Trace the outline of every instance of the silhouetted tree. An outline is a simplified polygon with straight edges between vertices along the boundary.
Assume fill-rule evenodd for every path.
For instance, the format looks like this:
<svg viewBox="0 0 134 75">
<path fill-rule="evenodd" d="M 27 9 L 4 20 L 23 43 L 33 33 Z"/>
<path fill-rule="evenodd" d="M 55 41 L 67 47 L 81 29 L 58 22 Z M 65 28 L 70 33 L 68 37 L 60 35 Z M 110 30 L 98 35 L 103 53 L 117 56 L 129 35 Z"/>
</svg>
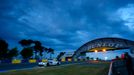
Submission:
<svg viewBox="0 0 134 75">
<path fill-rule="evenodd" d="M 0 40 L 0 60 L 8 58 L 7 57 L 8 47 L 8 43 L 4 40 Z"/>
<path fill-rule="evenodd" d="M 85 58 L 88 60 L 91 58 L 87 57 Z"/>
<path fill-rule="evenodd" d="M 32 44 L 34 44 L 34 41 L 29 39 L 29 40 L 24 39 L 20 41 L 19 40 L 19 44 L 22 44 L 20 45 L 24 47 L 22 51 L 21 52 L 22 57 L 25 59 L 31 57 L 32 54 L 33 56 L 33 49 Z M 25 53 L 28 52 L 27 54 Z M 28 56 L 28 54 L 29 54 L 29 55 Z"/>
<path fill-rule="evenodd" d="M 30 40 L 28 40 L 24 39 L 20 41 L 19 40 L 19 44 L 21 44 L 21 46 L 25 47 L 29 47 L 33 42 L 33 40 L 28 39 Z"/>
<path fill-rule="evenodd" d="M 14 59 L 12 58 L 18 56 L 18 52 L 17 48 L 15 48 L 11 49 L 8 53 L 8 59 Z"/>
<path fill-rule="evenodd" d="M 94 58 L 92 57 L 89 59 L 94 60 Z"/>
<path fill-rule="evenodd" d="M 34 41 L 35 45 L 34 47 L 35 53 L 35 59 L 37 56 L 38 51 L 40 55 L 42 57 L 43 56 L 42 52 L 43 53 L 45 47 L 43 47 L 40 41 Z"/>
<path fill-rule="evenodd" d="M 20 41 L 19 40 L 19 45 L 20 43 L 22 47 L 23 46 L 25 48 L 29 48 L 34 51 L 35 58 L 34 56 L 34 58 L 38 59 L 39 58 L 38 54 L 38 52 L 41 57 L 42 59 L 43 53 L 46 49 L 44 48 L 46 47 L 43 47 L 41 42 L 39 41 L 34 41 L 29 39 L 29 40 L 24 39 Z M 24 56 L 23 55 L 23 57 L 24 57 Z"/>
<path fill-rule="evenodd" d="M 98 56 L 96 59 L 97 60 L 99 60 Z"/>
<path fill-rule="evenodd" d="M 33 50 L 30 48 L 25 48 L 19 53 L 22 55 L 23 59 L 27 59 L 31 57 L 32 55 L 33 57 Z"/>
<path fill-rule="evenodd" d="M 66 53 L 64 52 L 60 52 L 58 56 L 57 55 L 57 60 L 61 60 L 59 59 Z"/>
<path fill-rule="evenodd" d="M 54 49 L 50 48 L 48 49 L 48 53 L 50 53 L 50 59 L 52 59 L 52 54 L 54 54 Z"/>
<path fill-rule="evenodd" d="M 41 60 L 43 55 L 44 49 L 44 47 L 42 45 L 39 51 L 41 58 Z"/>
<path fill-rule="evenodd" d="M 42 48 L 44 48 L 43 51 L 44 52 L 43 57 L 44 55 L 45 59 L 48 53 L 48 48 L 44 47 Z"/>
</svg>

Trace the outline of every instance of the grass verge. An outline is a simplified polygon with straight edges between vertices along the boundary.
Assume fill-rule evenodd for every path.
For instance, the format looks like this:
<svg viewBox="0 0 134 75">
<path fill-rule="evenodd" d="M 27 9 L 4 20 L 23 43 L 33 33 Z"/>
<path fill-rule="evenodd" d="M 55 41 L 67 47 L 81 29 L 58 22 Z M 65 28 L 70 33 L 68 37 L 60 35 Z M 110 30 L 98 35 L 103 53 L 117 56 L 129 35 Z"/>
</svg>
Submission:
<svg viewBox="0 0 134 75">
<path fill-rule="evenodd" d="M 29 70 L 14 71 L 4 73 L 0 73 L 0 75 L 107 75 L 108 73 L 109 67 L 109 63 L 97 63 L 95 64 L 79 64 L 64 66 L 57 66 L 42 68 L 35 69 Z"/>
</svg>

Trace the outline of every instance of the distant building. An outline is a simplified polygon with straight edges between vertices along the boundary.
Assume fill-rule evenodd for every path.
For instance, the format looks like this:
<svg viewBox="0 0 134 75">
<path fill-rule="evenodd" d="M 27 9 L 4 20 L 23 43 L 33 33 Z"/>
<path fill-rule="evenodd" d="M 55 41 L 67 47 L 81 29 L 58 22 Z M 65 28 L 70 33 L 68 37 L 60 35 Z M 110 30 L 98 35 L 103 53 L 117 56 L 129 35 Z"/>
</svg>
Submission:
<svg viewBox="0 0 134 75">
<path fill-rule="evenodd" d="M 66 52 L 61 58 L 62 61 L 72 61 L 72 57 L 74 53 L 75 52 Z"/>
</svg>

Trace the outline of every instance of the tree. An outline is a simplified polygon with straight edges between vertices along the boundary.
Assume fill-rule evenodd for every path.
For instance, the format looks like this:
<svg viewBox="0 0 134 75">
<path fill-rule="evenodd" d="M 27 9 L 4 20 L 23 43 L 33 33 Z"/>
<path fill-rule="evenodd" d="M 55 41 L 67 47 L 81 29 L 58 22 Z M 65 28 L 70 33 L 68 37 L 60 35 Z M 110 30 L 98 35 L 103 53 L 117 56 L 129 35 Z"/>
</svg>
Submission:
<svg viewBox="0 0 134 75">
<path fill-rule="evenodd" d="M 0 40 L 0 60 L 8 58 L 7 57 L 8 47 L 8 43 L 4 40 Z"/>
<path fill-rule="evenodd" d="M 44 51 L 45 59 L 48 52 L 48 48 L 44 47 Z"/>
<path fill-rule="evenodd" d="M 20 45 L 24 47 L 22 51 L 21 52 L 22 57 L 25 59 L 29 58 L 29 56 L 30 58 L 32 54 L 33 56 L 33 47 L 30 45 L 34 44 L 34 41 L 29 39 L 29 40 L 24 39 L 20 41 L 19 40 L 19 44 L 22 44 Z"/>
<path fill-rule="evenodd" d="M 19 53 L 22 55 L 23 59 L 27 59 L 31 57 L 32 55 L 33 57 L 33 50 L 30 48 L 25 48 Z"/>
<path fill-rule="evenodd" d="M 34 41 L 35 45 L 34 47 L 35 55 L 35 59 L 37 56 L 38 51 L 40 55 L 42 57 L 43 56 L 42 52 L 43 53 L 45 47 L 43 47 L 40 41 Z"/>
<path fill-rule="evenodd" d="M 50 59 L 52 59 L 52 54 L 54 54 L 54 49 L 50 48 L 48 49 L 48 53 L 50 53 Z"/>
<path fill-rule="evenodd" d="M 21 46 L 25 47 L 29 47 L 33 42 L 33 40 L 28 39 L 30 40 L 28 40 L 24 39 L 20 41 L 19 40 L 19 44 L 21 44 Z"/>
<path fill-rule="evenodd" d="M 8 59 L 14 59 L 12 58 L 18 56 L 18 52 L 17 48 L 15 48 L 11 49 L 8 53 Z"/>
<path fill-rule="evenodd" d="M 40 54 L 42 60 L 43 53 L 42 55 L 42 53 L 44 52 L 44 47 L 42 46 L 40 46 L 39 52 Z"/>
<path fill-rule="evenodd" d="M 85 58 L 88 60 L 91 58 L 87 57 Z"/>
<path fill-rule="evenodd" d="M 60 52 L 58 56 L 57 55 L 57 60 L 61 60 L 59 59 L 66 53 L 64 52 Z"/>
<path fill-rule="evenodd" d="M 89 59 L 94 60 L 94 58 L 92 57 Z"/>
<path fill-rule="evenodd" d="M 99 59 L 97 56 L 96 60 L 98 61 Z"/>
</svg>

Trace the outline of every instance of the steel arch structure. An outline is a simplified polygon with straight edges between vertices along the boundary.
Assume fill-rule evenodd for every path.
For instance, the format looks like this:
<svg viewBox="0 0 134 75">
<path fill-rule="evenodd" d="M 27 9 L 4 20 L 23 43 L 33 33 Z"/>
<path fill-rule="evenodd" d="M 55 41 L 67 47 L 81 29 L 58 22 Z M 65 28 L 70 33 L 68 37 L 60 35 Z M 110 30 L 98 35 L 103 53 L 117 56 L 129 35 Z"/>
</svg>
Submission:
<svg viewBox="0 0 134 75">
<path fill-rule="evenodd" d="M 73 56 L 73 58 L 77 58 L 82 54 L 80 53 L 84 53 L 88 51 L 90 52 L 94 51 L 95 48 L 107 48 L 107 50 L 111 50 L 122 49 L 130 49 L 133 54 L 134 52 L 134 41 L 129 40 L 121 38 L 108 37 L 106 38 L 101 38 L 90 41 L 86 43 L 76 50 Z M 102 50 L 97 50 L 100 51 Z"/>
</svg>

